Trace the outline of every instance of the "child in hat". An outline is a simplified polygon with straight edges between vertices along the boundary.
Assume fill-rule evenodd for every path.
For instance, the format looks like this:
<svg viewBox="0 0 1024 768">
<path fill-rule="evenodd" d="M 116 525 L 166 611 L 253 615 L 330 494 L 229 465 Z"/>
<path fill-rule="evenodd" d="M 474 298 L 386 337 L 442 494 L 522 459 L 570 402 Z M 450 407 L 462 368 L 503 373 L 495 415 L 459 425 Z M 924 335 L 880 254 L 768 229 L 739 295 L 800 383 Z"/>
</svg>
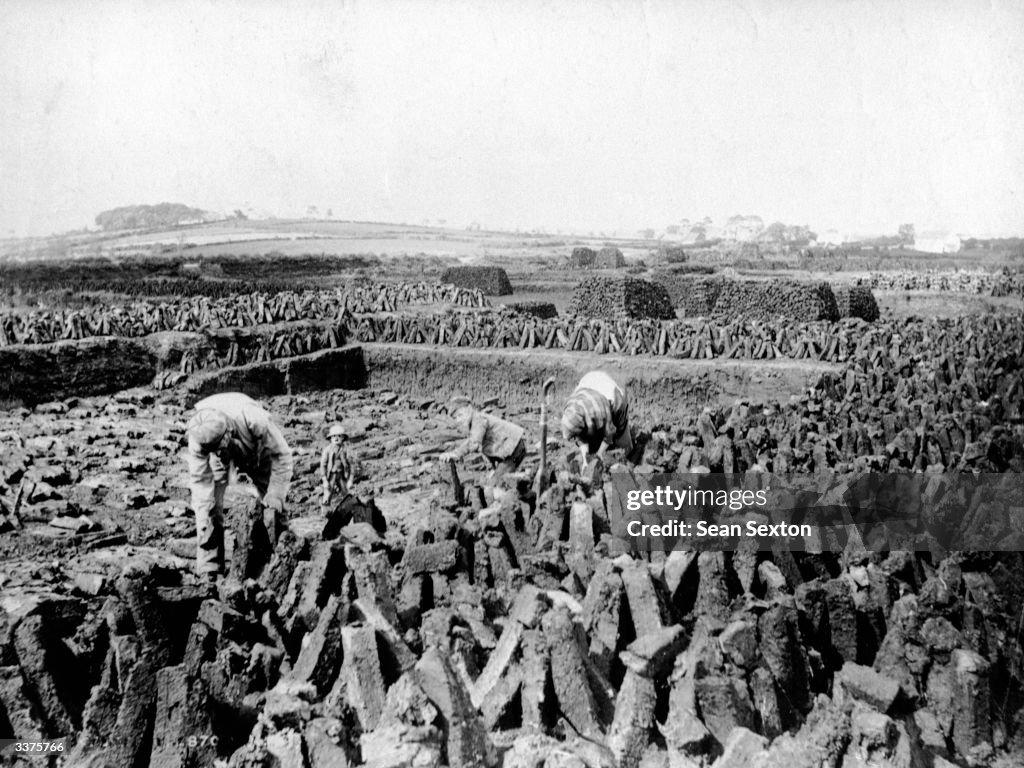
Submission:
<svg viewBox="0 0 1024 768">
<path fill-rule="evenodd" d="M 343 499 L 347 494 L 352 472 L 349 459 L 343 445 L 346 437 L 343 427 L 339 424 L 334 424 L 329 431 L 329 444 L 323 449 L 320 465 L 323 492 L 322 503 L 323 507 L 329 507 L 333 499 L 338 495 Z"/>
</svg>

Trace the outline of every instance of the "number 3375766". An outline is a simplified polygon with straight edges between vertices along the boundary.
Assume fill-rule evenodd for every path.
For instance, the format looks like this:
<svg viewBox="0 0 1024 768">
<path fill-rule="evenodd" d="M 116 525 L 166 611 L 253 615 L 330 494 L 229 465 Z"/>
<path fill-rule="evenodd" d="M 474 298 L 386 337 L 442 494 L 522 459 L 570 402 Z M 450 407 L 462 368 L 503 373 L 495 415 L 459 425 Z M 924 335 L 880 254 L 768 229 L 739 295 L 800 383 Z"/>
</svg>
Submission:
<svg viewBox="0 0 1024 768">
<path fill-rule="evenodd" d="M 15 752 L 60 752 L 64 751 L 64 742 L 42 742 L 20 741 L 13 744 L 13 748 Z"/>
</svg>

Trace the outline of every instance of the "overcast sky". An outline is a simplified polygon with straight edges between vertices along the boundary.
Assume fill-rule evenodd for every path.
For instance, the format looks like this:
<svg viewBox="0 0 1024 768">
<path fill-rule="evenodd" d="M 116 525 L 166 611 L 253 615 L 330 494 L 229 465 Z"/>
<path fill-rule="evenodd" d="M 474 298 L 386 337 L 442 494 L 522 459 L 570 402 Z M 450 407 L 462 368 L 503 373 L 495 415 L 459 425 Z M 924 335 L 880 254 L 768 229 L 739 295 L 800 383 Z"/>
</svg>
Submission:
<svg viewBox="0 0 1024 768">
<path fill-rule="evenodd" d="M 445 219 L 452 225 L 591 230 L 658 228 L 686 219 L 742 213 L 852 233 L 894 233 L 900 222 L 977 234 L 1024 234 L 1024 4 L 1016 0 L 770 0 L 431 2 L 65 2 L 0 0 L 0 236 L 46 233 L 91 225 L 96 212 L 120 205 L 172 201 L 220 211 L 251 207 L 284 215 L 303 214 L 311 204 L 340 218 L 415 222 Z"/>
</svg>

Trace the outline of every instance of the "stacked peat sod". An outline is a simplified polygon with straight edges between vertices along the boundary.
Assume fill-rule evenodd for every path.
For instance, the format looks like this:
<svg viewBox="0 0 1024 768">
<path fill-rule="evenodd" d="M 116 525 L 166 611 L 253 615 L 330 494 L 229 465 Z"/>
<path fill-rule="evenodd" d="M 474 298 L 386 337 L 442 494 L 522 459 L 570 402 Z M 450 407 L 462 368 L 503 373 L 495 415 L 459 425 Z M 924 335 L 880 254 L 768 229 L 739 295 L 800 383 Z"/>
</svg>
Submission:
<svg viewBox="0 0 1024 768">
<path fill-rule="evenodd" d="M 570 266 L 574 268 L 593 268 L 597 257 L 597 252 L 590 248 L 586 247 L 575 247 L 572 252 L 570 258 Z"/>
<path fill-rule="evenodd" d="M 726 323 L 738 320 L 769 321 L 777 318 L 804 321 L 818 320 L 833 321 L 841 317 L 861 317 L 872 321 L 878 318 L 877 306 L 869 289 L 858 287 L 843 296 L 848 310 L 845 315 L 838 306 L 838 298 L 826 283 L 808 283 L 788 280 L 774 281 L 735 280 L 719 276 L 707 276 L 660 273 L 655 280 L 667 289 L 674 305 L 682 317 L 709 317 L 717 323 Z M 874 311 L 873 317 L 870 308 L 873 304 Z"/>
<path fill-rule="evenodd" d="M 592 268 L 599 269 L 618 269 L 626 266 L 625 258 L 619 248 L 608 246 L 596 251 L 587 247 L 575 247 L 570 256 L 569 263 L 572 268 L 588 269 Z"/>
<path fill-rule="evenodd" d="M 348 341 L 507 349 L 541 349 L 694 359 L 790 359 L 866 365 L 879 377 L 904 387 L 908 380 L 891 374 L 909 365 L 919 372 L 922 364 L 932 361 L 942 369 L 939 380 L 972 375 L 977 365 L 960 366 L 954 361 L 974 358 L 997 368 L 1000 356 L 1016 353 L 1005 344 L 1021 337 L 1024 327 L 1019 316 L 993 314 L 950 318 L 880 320 L 869 326 L 860 320 L 847 318 L 838 323 L 768 322 L 738 320 L 728 323 L 616 319 L 610 320 L 540 316 L 509 311 L 416 315 L 382 313 L 358 316 L 344 314 L 338 323 L 295 322 L 279 325 L 219 329 L 207 334 L 207 343 L 187 347 L 167 359 L 171 366 L 156 385 L 162 389 L 197 371 L 283 359 L 339 347 Z M 8 359 L 13 371 L 25 355 L 59 362 L 63 354 L 76 355 L 76 346 L 47 344 L 36 348 L 0 347 L 0 370 Z M 889 350 L 889 369 L 880 368 L 876 360 L 883 350 Z"/>
<path fill-rule="evenodd" d="M 618 278 L 592 277 L 582 281 L 576 286 L 568 311 L 569 315 L 583 318 L 624 319 L 653 319 L 657 320 L 676 319 L 670 296 L 664 287 L 651 282 L 629 277 Z"/>
<path fill-rule="evenodd" d="M 687 262 L 687 255 L 683 247 L 678 245 L 667 245 L 663 244 L 659 246 L 657 251 L 651 252 L 651 263 L 672 264 L 682 264 Z"/>
<path fill-rule="evenodd" d="M 685 412 L 649 446 L 653 450 L 644 460 L 658 472 L 684 472 L 694 466 L 709 466 L 715 471 L 743 473 L 747 471 L 797 472 L 1024 472 L 1024 351 L 1021 347 L 1024 326 L 997 321 L 979 325 L 961 318 L 916 335 L 930 323 L 910 323 L 888 338 L 880 328 L 855 321 L 860 332 L 858 347 L 841 371 L 825 374 L 811 391 L 783 404 L 736 403 L 731 407 L 711 409 L 700 415 Z M 699 445 L 714 446 L 713 456 L 699 456 Z M 980 529 L 970 539 L 984 539 Z"/>
<path fill-rule="evenodd" d="M 485 348 L 540 348 L 573 351 L 699 359 L 806 359 L 842 363 L 860 360 L 873 363 L 881 354 L 891 354 L 893 365 L 897 358 L 913 359 L 914 364 L 938 358 L 955 361 L 965 355 L 993 361 L 992 348 L 1004 349 L 1003 354 L 1017 354 L 1007 343 L 1024 335 L 1024 317 L 1008 314 L 972 315 L 953 318 L 902 318 L 868 324 L 858 319 L 846 319 L 836 323 L 770 322 L 739 320 L 730 323 L 641 320 L 609 320 L 563 317 L 546 320 L 518 317 L 511 313 L 457 313 L 450 315 L 415 316 L 385 315 L 358 317 L 348 327 L 349 337 L 359 342 L 425 344 Z"/>
<path fill-rule="evenodd" d="M 1024 296 L 1024 274 L 1005 269 L 997 273 L 984 272 L 948 271 L 940 272 L 900 271 L 880 272 L 872 273 L 868 281 L 869 286 L 878 290 L 911 291 L 942 291 L 961 292 L 997 296 Z"/>
<path fill-rule="evenodd" d="M 557 318 L 558 313 L 554 303 L 533 300 L 529 301 L 512 302 L 504 306 L 517 313 L 543 319 Z"/>
<path fill-rule="evenodd" d="M 870 288 L 866 286 L 856 285 L 835 285 L 833 289 L 840 318 L 854 317 L 863 319 L 869 322 L 874 322 L 879 318 L 880 314 L 877 302 Z"/>
<path fill-rule="evenodd" d="M 613 247 L 603 247 L 597 254 L 594 263 L 595 268 L 602 269 L 616 269 L 624 267 L 626 264 L 625 259 L 620 249 Z"/>
<path fill-rule="evenodd" d="M 295 292 L 285 291 L 274 294 L 238 294 L 212 300 L 205 296 L 176 299 L 172 302 L 133 302 L 127 306 L 107 305 L 76 309 L 34 311 L 27 314 L 13 311 L 0 312 L 0 346 L 19 344 L 41 344 L 99 336 L 118 336 L 139 337 L 163 331 L 206 332 L 211 329 L 240 328 L 304 320 L 334 321 L 349 314 L 392 312 L 408 304 L 443 303 L 482 309 L 490 304 L 481 292 L 449 285 L 413 284 L 350 284 L 344 290 Z"/>
<path fill-rule="evenodd" d="M 70 765 L 201 766 L 220 758 L 230 767 L 285 766 L 300 768 L 439 766 L 493 768 L 502 749 L 505 768 L 666 765 L 722 767 L 928 765 L 959 759 L 987 766 L 997 751 L 1009 766 L 1024 755 L 1014 591 L 1024 577 L 1020 555 L 950 555 L 938 563 L 905 552 L 888 554 L 686 551 L 630 556 L 608 533 L 622 518 L 609 482 L 602 494 L 568 504 L 571 489 L 557 485 L 534 507 L 508 499 L 482 518 L 453 502 L 433 510 L 401 546 L 385 542 L 372 527 L 373 511 L 353 502 L 335 512 L 319 534 L 285 531 L 272 549 L 260 523 L 239 523 L 230 580 L 215 598 L 180 583 L 181 574 L 152 568 L 126 571 L 109 594 L 92 602 L 52 595 L 14 617 L 0 612 L 0 706 L 19 737 L 76 733 Z"/>
<path fill-rule="evenodd" d="M 279 326 L 266 326 L 220 330 L 207 334 L 204 344 L 186 348 L 179 355 L 169 354 L 166 367 L 153 382 L 154 388 L 163 389 L 180 382 L 182 376 L 188 376 L 199 371 L 258 363 L 310 354 L 343 346 L 347 337 L 347 326 L 340 324 L 302 322 Z"/>
<path fill-rule="evenodd" d="M 992 297 L 1024 297 L 1024 273 L 1018 272 L 1011 273 L 1004 269 L 1004 272 L 995 280 L 991 290 Z"/>
<path fill-rule="evenodd" d="M 726 280 L 718 276 L 691 275 L 662 273 L 656 276 L 656 282 L 666 288 L 675 307 L 681 317 L 710 317 Z"/>
<path fill-rule="evenodd" d="M 498 267 L 478 266 L 460 266 L 447 268 L 441 276 L 441 283 L 452 284 L 463 289 L 480 291 L 485 295 L 496 296 L 511 295 L 513 290 L 507 274 L 504 269 Z"/>
<path fill-rule="evenodd" d="M 836 300 L 831 288 L 827 283 L 811 283 L 788 280 L 758 281 L 729 280 L 724 283 L 715 303 L 711 316 L 716 322 L 727 322 L 740 318 L 751 320 L 770 321 L 780 319 L 803 321 L 836 321 L 839 316 Z"/>
</svg>

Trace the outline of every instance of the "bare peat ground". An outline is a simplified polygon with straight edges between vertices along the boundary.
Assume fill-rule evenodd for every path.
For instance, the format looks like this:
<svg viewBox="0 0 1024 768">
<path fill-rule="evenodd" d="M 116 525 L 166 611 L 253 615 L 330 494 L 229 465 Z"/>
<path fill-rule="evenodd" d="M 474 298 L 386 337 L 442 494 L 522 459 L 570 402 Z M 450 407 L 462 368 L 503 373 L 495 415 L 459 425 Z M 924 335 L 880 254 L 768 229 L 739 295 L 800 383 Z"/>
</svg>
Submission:
<svg viewBox="0 0 1024 768">
<path fill-rule="evenodd" d="M 138 389 L 103 398 L 78 398 L 0 414 L 0 480 L 22 489 L 21 529 L 0 535 L 0 639 L 13 655 L 0 663 L 0 698 L 22 737 L 36 721 L 16 705 L 34 706 L 51 728 L 80 730 L 73 760 L 105 755 L 102 765 L 324 768 L 360 764 L 381 768 L 448 765 L 468 768 L 582 765 L 592 768 L 734 768 L 988 765 L 1009 768 L 1024 749 L 1024 733 L 1006 724 L 1020 693 L 1005 681 L 1019 660 L 1008 587 L 1022 571 L 1019 559 L 968 553 L 932 563 L 909 554 L 789 557 L 783 553 L 676 552 L 649 562 L 609 553 L 598 508 L 583 502 L 533 517 L 540 529 L 519 527 L 517 506 L 501 505 L 488 522 L 473 512 L 458 525 L 435 457 L 460 436 L 428 391 L 412 395 L 370 390 L 276 397 L 267 401 L 297 454 L 289 511 L 290 533 L 254 578 L 242 580 L 260 546 L 243 536 L 228 551 L 235 580 L 207 600 L 191 575 L 193 528 L 182 449 L 187 411 L 183 395 Z M 354 491 L 382 509 L 389 527 L 382 541 L 363 523 L 330 540 L 317 500 L 316 466 L 326 424 L 336 418 L 346 425 L 359 478 Z M 244 483 L 233 485 L 227 505 L 243 515 L 252 505 Z M 536 411 L 531 406 L 506 412 L 536 436 Z M 471 484 L 487 469 L 471 462 L 461 478 Z M 535 470 L 538 446 L 531 443 L 523 469 Z M 551 456 L 565 448 L 553 434 Z"/>
<path fill-rule="evenodd" d="M 0 461 L 0 471 L 11 490 L 24 489 L 19 515 L 27 527 L 16 535 L 0 537 L 0 564 L 12 588 L 19 562 L 30 562 L 44 553 L 76 548 L 80 543 L 72 532 L 47 525 L 54 517 L 84 513 L 104 531 L 125 531 L 128 545 L 165 546 L 170 539 L 194 536 L 184 452 L 184 432 L 189 413 L 178 396 L 132 389 L 111 397 L 84 398 L 39 406 L 32 412 L 23 409 L 0 412 L 0 431 L 6 448 Z M 429 398 L 413 402 L 390 393 L 360 391 L 271 398 L 266 404 L 281 426 L 297 460 L 289 500 L 290 517 L 318 516 L 319 455 L 329 424 L 339 419 L 349 431 L 349 449 L 360 467 L 356 493 L 382 494 L 382 505 L 395 509 L 395 524 L 403 526 L 411 508 L 388 500 L 397 487 L 428 499 L 431 491 L 431 459 L 460 435 Z M 236 502 L 246 494 L 233 485 Z M 86 546 L 95 533 L 80 534 Z"/>
</svg>

